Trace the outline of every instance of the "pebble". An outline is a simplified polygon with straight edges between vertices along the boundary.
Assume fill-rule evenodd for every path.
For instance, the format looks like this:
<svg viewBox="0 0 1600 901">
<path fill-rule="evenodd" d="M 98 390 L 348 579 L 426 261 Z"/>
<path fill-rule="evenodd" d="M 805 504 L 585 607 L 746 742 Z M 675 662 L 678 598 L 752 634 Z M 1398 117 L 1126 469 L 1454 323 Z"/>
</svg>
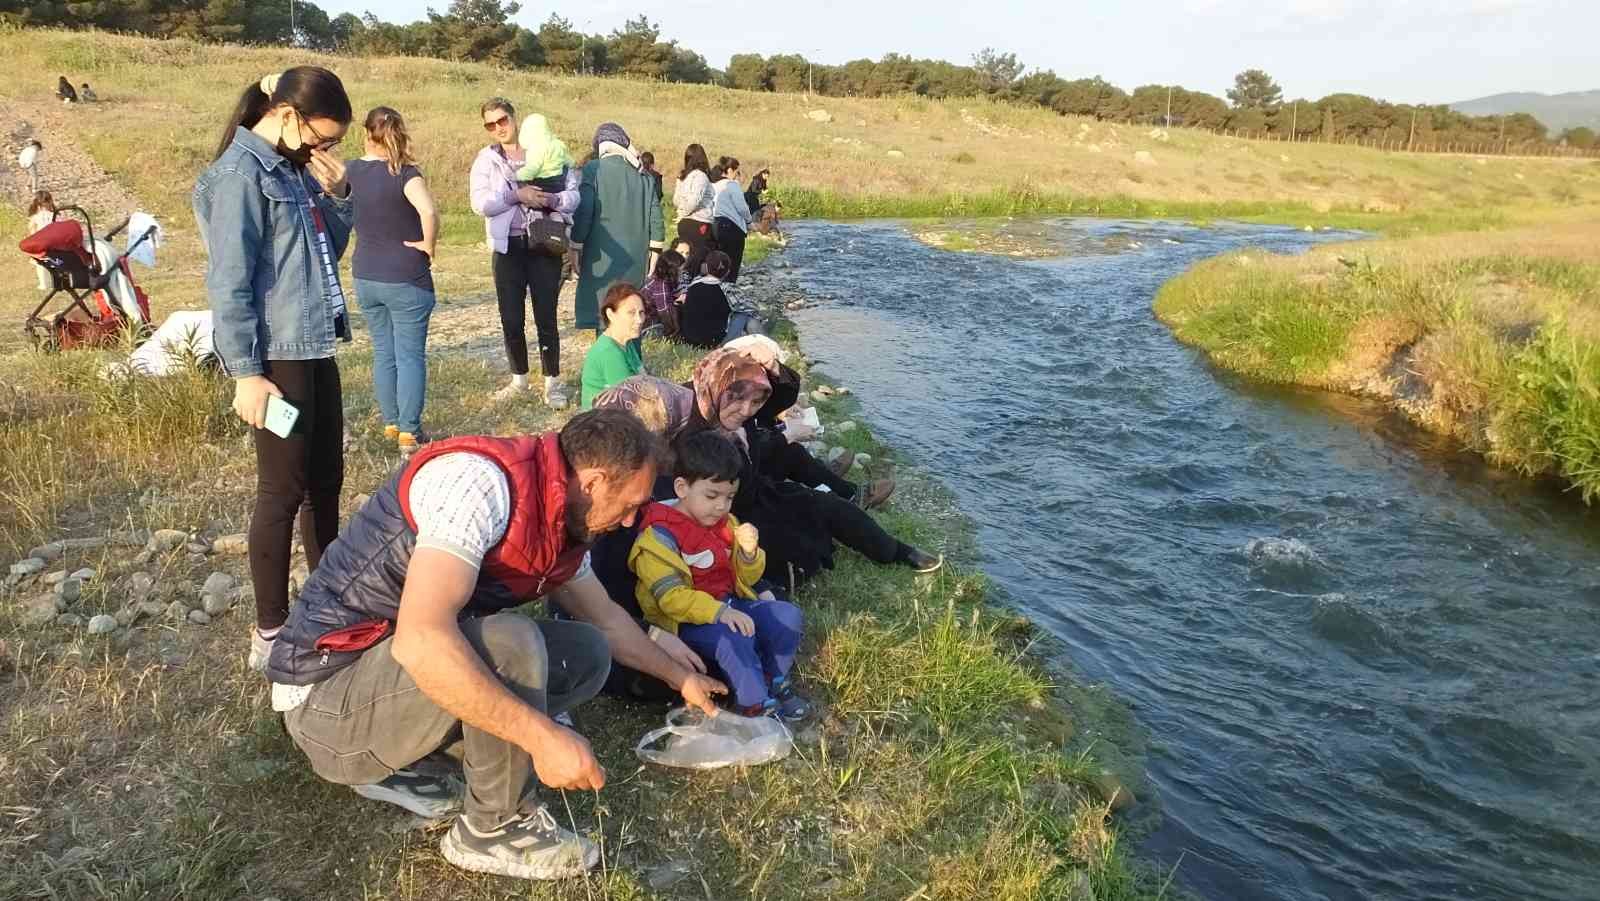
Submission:
<svg viewBox="0 0 1600 901">
<path fill-rule="evenodd" d="M 826 460 L 830 464 L 838 460 L 848 450 L 843 447 L 834 447 L 827 450 Z"/>
<path fill-rule="evenodd" d="M 1132 794 L 1122 783 L 1119 777 L 1111 773 L 1102 773 L 1090 780 L 1091 784 L 1103 800 L 1108 803 L 1112 811 L 1120 811 L 1134 805 L 1137 801 Z"/>
<path fill-rule="evenodd" d="M 834 390 L 829 385 L 817 385 L 812 391 L 817 397 L 824 398 L 830 397 L 834 394 Z"/>
<path fill-rule="evenodd" d="M 870 465 L 873 461 L 873 457 L 867 453 L 858 453 L 855 458 L 855 462 L 856 464 L 864 467 Z"/>
<path fill-rule="evenodd" d="M 58 585 L 66 580 L 68 574 L 66 570 L 59 570 L 52 572 L 46 573 L 41 580 L 45 585 L 52 586 Z"/>
<path fill-rule="evenodd" d="M 211 617 L 204 610 L 198 609 L 188 611 L 187 617 L 189 622 L 198 625 L 208 625 L 211 621 Z"/>
<path fill-rule="evenodd" d="M 856 429 L 856 423 L 847 420 L 838 424 L 834 429 L 835 432 L 841 434 L 848 433 Z"/>
<path fill-rule="evenodd" d="M 60 626 L 70 628 L 77 628 L 83 625 L 83 620 L 81 616 L 77 614 L 68 612 L 60 614 L 55 618 L 55 623 Z"/>
<path fill-rule="evenodd" d="M 31 576 L 43 571 L 47 561 L 36 557 L 28 557 L 10 566 L 10 574 L 20 576 Z"/>
<path fill-rule="evenodd" d="M 248 552 L 248 538 L 246 533 L 235 533 L 218 537 L 212 544 L 211 549 L 214 554 L 225 555 L 242 555 Z"/>
<path fill-rule="evenodd" d="M 212 572 L 205 581 L 201 589 L 201 594 L 216 594 L 225 595 L 236 585 L 236 579 L 231 575 L 221 572 Z"/>
<path fill-rule="evenodd" d="M 199 541 L 191 541 L 186 544 L 185 548 L 190 554 L 209 555 L 212 551 L 212 545 L 208 543 Z"/>
<path fill-rule="evenodd" d="M 76 579 L 66 579 L 57 586 L 56 591 L 62 601 L 69 604 L 76 602 L 82 595 L 82 582 Z"/>
<path fill-rule="evenodd" d="M 64 605 L 60 604 L 59 599 L 50 593 L 36 597 L 26 602 L 23 607 L 22 616 L 23 621 L 28 625 L 39 626 L 52 622 L 63 609 Z"/>
<path fill-rule="evenodd" d="M 160 618 L 166 610 L 168 605 L 152 600 L 138 601 L 129 608 L 138 616 L 147 616 L 153 618 Z"/>
<path fill-rule="evenodd" d="M 129 578 L 129 594 L 136 600 L 142 600 L 147 597 L 154 591 L 155 581 L 147 572 L 135 572 Z"/>
<path fill-rule="evenodd" d="M 172 529 L 162 529 L 156 531 L 152 534 L 148 545 L 149 549 L 159 552 L 169 551 L 184 545 L 188 540 L 188 534 L 182 530 Z"/>
<path fill-rule="evenodd" d="M 187 617 L 189 610 L 187 606 L 181 601 L 174 600 L 164 608 L 164 615 L 169 619 L 175 621 L 181 621 Z"/>
<path fill-rule="evenodd" d="M 31 549 L 28 555 L 30 558 L 35 558 L 50 561 L 54 560 L 62 556 L 64 552 L 64 547 L 58 542 L 54 542 Z"/>
<path fill-rule="evenodd" d="M 97 614 L 88 621 L 87 632 L 92 635 L 106 634 L 115 631 L 118 626 L 117 620 L 113 616 L 105 614 Z"/>
<path fill-rule="evenodd" d="M 97 574 L 95 569 L 88 567 L 83 567 L 71 573 L 70 578 L 85 582 L 92 580 Z"/>
<path fill-rule="evenodd" d="M 230 593 L 225 592 L 221 593 L 207 593 L 202 595 L 202 610 L 209 616 L 218 616 L 229 610 L 233 604 L 233 597 Z"/>
</svg>

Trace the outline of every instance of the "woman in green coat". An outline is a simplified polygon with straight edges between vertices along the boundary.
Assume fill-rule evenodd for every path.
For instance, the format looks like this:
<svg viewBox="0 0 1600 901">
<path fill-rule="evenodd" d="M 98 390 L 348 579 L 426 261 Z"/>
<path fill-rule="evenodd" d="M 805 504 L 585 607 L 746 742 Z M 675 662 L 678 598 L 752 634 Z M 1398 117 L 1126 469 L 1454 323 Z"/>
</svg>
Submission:
<svg viewBox="0 0 1600 901">
<path fill-rule="evenodd" d="M 605 123 L 598 128 L 593 143 L 596 158 L 583 167 L 579 201 L 571 232 L 573 243 L 582 245 L 575 305 L 576 327 L 601 330 L 597 311 L 607 288 L 618 282 L 643 284 L 651 252 L 663 249 L 664 226 L 653 180 L 641 171 L 640 161 L 626 132 L 616 123 Z"/>
</svg>

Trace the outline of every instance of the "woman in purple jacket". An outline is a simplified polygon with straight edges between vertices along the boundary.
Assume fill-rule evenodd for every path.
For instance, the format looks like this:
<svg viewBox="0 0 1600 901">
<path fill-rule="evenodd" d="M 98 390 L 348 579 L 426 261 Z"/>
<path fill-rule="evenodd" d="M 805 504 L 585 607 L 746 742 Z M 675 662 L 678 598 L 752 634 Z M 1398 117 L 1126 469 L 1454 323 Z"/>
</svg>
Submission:
<svg viewBox="0 0 1600 901">
<path fill-rule="evenodd" d="M 557 300 L 562 281 L 563 255 L 550 253 L 529 239 L 529 231 L 535 221 L 547 218 L 565 224 L 570 232 L 571 217 L 579 202 L 580 171 L 570 166 L 562 175 L 539 183 L 519 184 L 516 171 L 525 163 L 525 153 L 517 141 L 518 126 L 514 106 L 505 98 L 495 97 L 481 105 L 482 125 L 494 141 L 477 154 L 470 173 L 470 199 L 473 210 L 485 219 L 486 242 L 493 252 L 492 267 L 502 328 L 512 377 L 510 383 L 495 393 L 496 400 L 514 397 L 529 389 L 529 365 L 525 323 L 526 299 L 531 293 L 544 383 L 544 401 L 553 409 L 562 409 L 571 400 L 560 378 L 560 348 L 556 314 Z"/>
</svg>

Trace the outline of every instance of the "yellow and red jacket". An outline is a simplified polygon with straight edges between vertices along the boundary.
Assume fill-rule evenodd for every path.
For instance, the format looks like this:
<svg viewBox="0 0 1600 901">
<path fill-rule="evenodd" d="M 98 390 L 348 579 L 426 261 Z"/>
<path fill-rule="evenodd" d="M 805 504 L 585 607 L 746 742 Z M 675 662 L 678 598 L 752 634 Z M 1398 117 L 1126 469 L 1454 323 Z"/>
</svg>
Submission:
<svg viewBox="0 0 1600 901">
<path fill-rule="evenodd" d="M 640 532 L 627 561 L 637 580 L 636 597 L 646 620 L 675 634 L 680 623 L 709 624 L 716 621 L 729 597 L 755 598 L 754 584 L 764 573 L 767 555 L 759 547 L 754 557 L 747 558 L 734 547 L 734 531 L 740 523 L 731 515 L 715 527 L 704 527 L 669 503 L 651 503 L 642 513 Z"/>
</svg>

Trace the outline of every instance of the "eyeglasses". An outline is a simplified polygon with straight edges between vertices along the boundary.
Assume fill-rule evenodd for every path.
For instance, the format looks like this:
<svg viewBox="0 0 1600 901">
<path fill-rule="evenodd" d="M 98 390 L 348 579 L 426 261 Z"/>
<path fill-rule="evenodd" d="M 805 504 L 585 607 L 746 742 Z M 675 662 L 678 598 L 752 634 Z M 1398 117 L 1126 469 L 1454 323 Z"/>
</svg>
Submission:
<svg viewBox="0 0 1600 901">
<path fill-rule="evenodd" d="M 507 115 L 501 115 L 500 117 L 491 121 L 487 121 L 483 123 L 486 131 L 494 131 L 510 122 L 510 117 Z"/>
<path fill-rule="evenodd" d="M 316 141 L 313 148 L 326 151 L 331 149 L 341 143 L 342 137 L 338 139 L 330 139 L 323 135 L 311 124 L 310 119 L 297 109 L 296 114 L 300 121 L 312 134 Z"/>
</svg>

